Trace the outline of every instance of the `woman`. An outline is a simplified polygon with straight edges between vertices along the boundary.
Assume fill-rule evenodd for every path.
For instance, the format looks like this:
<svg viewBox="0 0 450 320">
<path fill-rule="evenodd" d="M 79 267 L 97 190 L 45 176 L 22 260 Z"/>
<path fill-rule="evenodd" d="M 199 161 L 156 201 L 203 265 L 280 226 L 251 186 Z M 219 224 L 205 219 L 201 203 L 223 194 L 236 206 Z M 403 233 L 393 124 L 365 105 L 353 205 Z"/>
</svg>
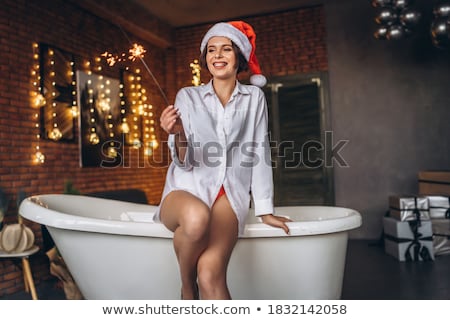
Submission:
<svg viewBox="0 0 450 320">
<path fill-rule="evenodd" d="M 169 135 L 169 145 L 173 161 L 168 170 L 161 203 L 157 217 L 169 229 L 174 232 L 174 246 L 179 265 L 182 285 L 181 296 L 185 299 L 220 299 L 231 299 L 226 280 L 228 262 L 239 235 L 243 233 L 244 221 L 249 209 L 251 191 L 256 213 L 266 224 L 281 228 L 288 234 L 287 218 L 273 216 L 273 186 L 267 123 L 267 107 L 263 92 L 257 86 L 240 84 L 237 80 L 237 74 L 249 68 L 252 73 L 251 82 L 263 86 L 266 80 L 261 74 L 255 55 L 255 35 L 251 26 L 239 20 L 228 23 L 218 23 L 207 32 L 201 43 L 201 64 L 211 72 L 212 80 L 204 86 L 183 88 L 178 92 L 174 106 L 168 106 L 161 114 L 161 126 Z"/>
</svg>

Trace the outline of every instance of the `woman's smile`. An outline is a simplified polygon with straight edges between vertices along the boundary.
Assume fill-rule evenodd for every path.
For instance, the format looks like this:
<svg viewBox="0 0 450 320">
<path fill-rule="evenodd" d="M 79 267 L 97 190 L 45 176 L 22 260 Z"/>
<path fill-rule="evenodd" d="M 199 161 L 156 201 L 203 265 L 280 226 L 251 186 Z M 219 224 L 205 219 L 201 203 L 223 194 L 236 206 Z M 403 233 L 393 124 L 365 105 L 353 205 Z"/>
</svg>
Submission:
<svg viewBox="0 0 450 320">
<path fill-rule="evenodd" d="M 236 56 L 233 49 L 231 40 L 226 37 L 213 37 L 208 41 L 206 59 L 208 68 L 214 78 L 220 76 L 220 78 L 227 77 L 235 77 L 237 72 L 236 65 Z"/>
</svg>

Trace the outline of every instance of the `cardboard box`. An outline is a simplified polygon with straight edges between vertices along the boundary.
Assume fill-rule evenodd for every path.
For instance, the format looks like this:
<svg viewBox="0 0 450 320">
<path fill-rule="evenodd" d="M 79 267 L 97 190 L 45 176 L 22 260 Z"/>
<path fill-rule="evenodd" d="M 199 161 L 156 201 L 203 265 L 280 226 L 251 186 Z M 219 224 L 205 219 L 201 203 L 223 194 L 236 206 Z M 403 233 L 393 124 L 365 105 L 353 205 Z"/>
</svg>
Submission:
<svg viewBox="0 0 450 320">
<path fill-rule="evenodd" d="M 431 219 L 432 224 L 433 238 L 433 243 L 434 251 L 435 255 L 445 255 L 450 254 L 450 219 Z"/>
<path fill-rule="evenodd" d="M 434 252 L 432 232 L 432 225 L 430 220 L 426 221 L 413 221 L 400 221 L 390 217 L 383 217 L 384 238 L 385 252 L 401 261 L 427 261 L 434 260 Z"/>
<path fill-rule="evenodd" d="M 450 196 L 425 196 L 428 198 L 429 206 L 429 210 L 430 218 L 433 219 L 443 219 L 447 218 L 450 219 Z"/>
<path fill-rule="evenodd" d="M 422 171 L 418 173 L 419 189 L 419 195 L 441 195 L 450 196 L 450 171 Z"/>
<path fill-rule="evenodd" d="M 398 220 L 403 221 L 417 220 L 419 215 L 420 220 L 430 220 L 429 211 L 429 205 L 428 198 L 424 196 L 408 195 L 403 195 L 401 196 L 389 196 L 389 202 L 390 216 Z"/>
</svg>

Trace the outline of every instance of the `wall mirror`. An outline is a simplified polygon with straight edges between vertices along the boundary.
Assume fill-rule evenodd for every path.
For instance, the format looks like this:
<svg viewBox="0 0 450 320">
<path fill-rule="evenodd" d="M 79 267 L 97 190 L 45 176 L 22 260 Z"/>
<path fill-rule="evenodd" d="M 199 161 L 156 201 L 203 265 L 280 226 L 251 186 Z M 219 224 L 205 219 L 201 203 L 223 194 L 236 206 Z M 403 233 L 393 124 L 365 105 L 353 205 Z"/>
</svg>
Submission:
<svg viewBox="0 0 450 320">
<path fill-rule="evenodd" d="M 85 59 L 51 45 L 40 44 L 39 66 L 40 80 L 39 90 L 45 101 L 41 108 L 40 127 L 40 137 L 55 141 L 78 142 L 80 151 L 80 167 L 115 167 L 123 163 L 123 146 L 129 146 L 142 151 L 149 157 L 158 146 L 155 132 L 152 106 L 149 102 L 140 70 L 136 67 L 132 72 L 130 67 L 125 64 L 120 67 L 111 67 L 100 57 Z"/>
<path fill-rule="evenodd" d="M 81 156 L 80 159 L 82 167 L 116 166 L 120 164 L 122 160 L 120 151 L 123 145 L 122 126 L 123 111 L 125 106 L 121 104 L 121 89 L 120 80 L 95 73 L 78 70 L 76 74 L 77 91 L 79 111 L 80 145 Z"/>
</svg>

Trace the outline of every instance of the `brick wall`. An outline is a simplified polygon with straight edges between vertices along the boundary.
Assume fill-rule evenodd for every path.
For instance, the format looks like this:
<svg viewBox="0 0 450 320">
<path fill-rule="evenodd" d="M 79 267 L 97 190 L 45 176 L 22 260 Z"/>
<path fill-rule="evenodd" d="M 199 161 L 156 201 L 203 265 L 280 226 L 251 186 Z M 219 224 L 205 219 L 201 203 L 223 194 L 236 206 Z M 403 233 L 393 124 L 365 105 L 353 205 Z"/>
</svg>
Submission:
<svg viewBox="0 0 450 320">
<path fill-rule="evenodd" d="M 323 6 L 288 11 L 269 15 L 245 18 L 244 20 L 253 26 L 256 33 L 256 53 L 263 73 L 268 79 L 272 76 L 281 76 L 322 71 L 328 71 L 326 45 L 325 20 Z M 198 58 L 200 54 L 199 50 L 201 39 L 211 24 L 178 29 L 175 36 L 177 87 L 190 85 L 191 78 L 185 69 L 193 60 Z M 202 82 L 210 81 L 207 70 L 202 70 Z M 241 74 L 241 79 L 247 79 L 249 74 Z"/>
<path fill-rule="evenodd" d="M 62 193 L 65 181 L 70 179 L 82 193 L 128 188 L 139 188 L 145 191 L 150 202 L 157 205 L 163 186 L 166 166 L 155 167 L 144 161 L 143 155 L 134 149 L 126 148 L 127 167 L 110 168 L 80 168 L 78 140 L 73 143 L 57 142 L 41 139 L 40 146 L 46 157 L 45 164 L 35 165 L 32 158 L 34 153 L 36 131 L 34 117 L 36 110 L 30 107 L 29 92 L 32 86 L 30 72 L 33 65 L 32 42 L 44 42 L 87 58 L 92 58 L 108 49 L 128 48 L 129 44 L 118 28 L 101 18 L 95 16 L 77 6 L 72 1 L 54 0 L 50 1 L 4 0 L 0 14 L 0 187 L 9 194 L 12 199 L 8 216 L 5 222 L 15 222 L 15 196 L 20 189 L 28 194 L 53 193 Z M 255 27 L 257 34 L 257 53 L 264 74 L 268 77 L 328 70 L 325 41 L 324 11 L 320 6 L 259 17 L 244 19 Z M 167 94 L 170 101 L 174 99 L 177 89 L 191 84 L 190 63 L 199 56 L 199 46 L 201 38 L 210 24 L 177 29 L 173 48 L 162 49 L 141 42 L 147 50 L 146 61 Z M 0 259 L 0 296 L 23 290 L 22 270 L 10 260 Z M 44 252 L 40 252 L 30 260 L 36 284 L 48 277 L 48 262 Z M 144 74 L 144 84 L 148 89 L 148 95 L 155 109 L 155 121 L 165 104 L 149 76 Z M 26 221 L 35 231 L 37 244 L 43 246 L 39 226 Z M 156 125 L 158 139 L 163 141 L 167 138 Z M 162 143 L 160 149 L 165 161 L 167 158 L 167 150 Z M 202 82 L 207 82 L 209 78 L 207 71 L 202 71 Z"/>
</svg>

